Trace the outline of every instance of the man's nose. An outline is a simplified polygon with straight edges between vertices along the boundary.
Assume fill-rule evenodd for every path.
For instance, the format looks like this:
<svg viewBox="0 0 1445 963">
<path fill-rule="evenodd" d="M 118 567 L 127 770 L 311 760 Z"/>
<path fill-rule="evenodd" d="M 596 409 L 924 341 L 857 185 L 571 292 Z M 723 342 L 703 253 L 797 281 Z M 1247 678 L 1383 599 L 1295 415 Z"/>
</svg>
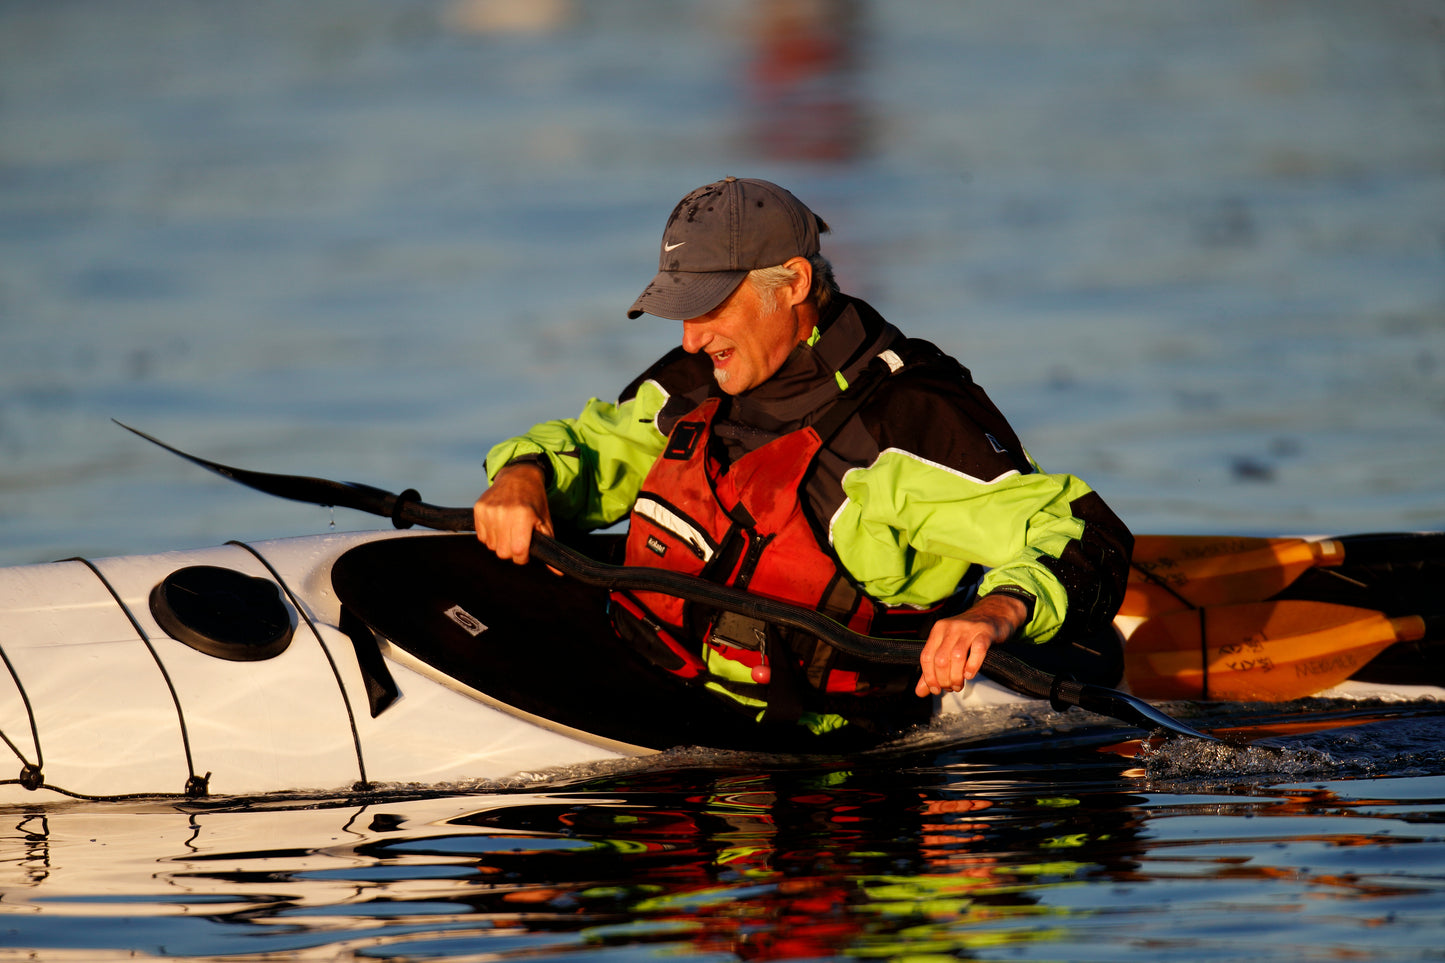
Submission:
<svg viewBox="0 0 1445 963">
<path fill-rule="evenodd" d="M 703 326 L 684 322 L 683 330 L 682 347 L 689 353 L 696 353 L 705 347 L 711 337 Z"/>
</svg>

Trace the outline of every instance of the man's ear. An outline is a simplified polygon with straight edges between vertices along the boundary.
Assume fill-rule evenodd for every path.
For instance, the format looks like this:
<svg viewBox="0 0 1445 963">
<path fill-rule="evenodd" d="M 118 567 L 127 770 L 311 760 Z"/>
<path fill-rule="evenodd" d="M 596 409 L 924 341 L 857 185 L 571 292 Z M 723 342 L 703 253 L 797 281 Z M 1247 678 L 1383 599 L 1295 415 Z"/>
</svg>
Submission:
<svg viewBox="0 0 1445 963">
<path fill-rule="evenodd" d="M 795 306 L 804 302 L 808 299 L 812 289 L 813 269 L 811 262 L 806 258 L 799 256 L 786 261 L 783 265 L 794 272 L 794 279 L 788 286 L 787 302 L 789 306 Z"/>
</svg>

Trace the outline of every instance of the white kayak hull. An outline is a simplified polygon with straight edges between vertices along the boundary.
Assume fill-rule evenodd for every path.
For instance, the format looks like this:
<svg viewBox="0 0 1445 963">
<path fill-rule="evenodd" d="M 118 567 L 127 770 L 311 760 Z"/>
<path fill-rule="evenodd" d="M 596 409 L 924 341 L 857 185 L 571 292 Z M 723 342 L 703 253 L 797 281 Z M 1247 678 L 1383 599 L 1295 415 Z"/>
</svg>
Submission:
<svg viewBox="0 0 1445 963">
<path fill-rule="evenodd" d="M 336 792 L 358 787 L 489 785 L 527 773 L 651 754 L 653 749 L 620 743 L 501 706 L 383 641 L 380 648 L 402 697 L 374 718 L 369 710 L 367 682 L 351 639 L 341 628 L 341 607 L 329 580 L 333 563 L 349 548 L 400 533 L 380 531 L 313 536 L 150 555 L 0 568 L 0 733 L 0 804 L 66 796 L 109 798 L 137 795 L 248 795 L 278 792 Z M 218 566 L 280 583 L 295 627 L 291 645 L 272 659 L 238 662 L 210 656 L 168 635 L 151 612 L 150 594 L 161 578 L 189 566 Z M 1038 703 L 983 681 L 938 701 L 937 715 L 946 719 L 980 707 Z M 1441 698 L 1440 688 L 1348 683 L 1323 695 L 1345 698 Z"/>
<path fill-rule="evenodd" d="M 160 577 L 189 565 L 215 565 L 270 579 L 262 562 L 241 546 L 98 560 L 93 563 L 123 601 L 123 610 L 97 575 L 79 560 L 0 569 L 0 641 L 9 669 L 0 673 L 0 730 L 6 735 L 13 777 L 27 763 L 38 767 L 45 784 L 82 797 L 185 793 L 192 776 L 207 778 L 203 789 L 213 795 L 255 794 L 283 790 L 332 790 L 360 784 L 433 784 L 497 779 L 523 771 L 646 752 L 518 718 L 418 671 L 411 659 L 389 662 L 403 697 L 374 719 L 350 639 L 337 628 L 341 609 L 329 583 L 330 566 L 345 549 L 395 531 L 278 540 L 255 544 L 305 611 L 291 643 L 281 655 L 263 661 L 235 662 L 214 658 L 169 637 L 149 611 L 148 596 Z M 33 800 L 34 794 L 15 782 L 0 787 L 0 801 Z"/>
</svg>

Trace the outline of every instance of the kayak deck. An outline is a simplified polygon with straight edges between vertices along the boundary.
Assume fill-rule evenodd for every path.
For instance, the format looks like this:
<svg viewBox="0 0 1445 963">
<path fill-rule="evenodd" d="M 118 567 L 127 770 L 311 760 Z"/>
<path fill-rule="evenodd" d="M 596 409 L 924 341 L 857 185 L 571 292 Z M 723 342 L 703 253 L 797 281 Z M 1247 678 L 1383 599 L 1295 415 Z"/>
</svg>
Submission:
<svg viewBox="0 0 1445 963">
<path fill-rule="evenodd" d="M 561 729 L 657 750 L 682 744 L 733 750 L 815 753 L 855 749 L 881 740 L 852 727 L 821 738 L 792 723 L 758 725 L 752 714 L 650 665 L 616 637 L 607 614 L 607 592 L 553 576 L 538 564 L 520 566 L 497 558 L 469 535 L 373 542 L 346 552 L 333 567 L 332 580 L 344 605 L 382 640 L 498 706 Z"/>
</svg>

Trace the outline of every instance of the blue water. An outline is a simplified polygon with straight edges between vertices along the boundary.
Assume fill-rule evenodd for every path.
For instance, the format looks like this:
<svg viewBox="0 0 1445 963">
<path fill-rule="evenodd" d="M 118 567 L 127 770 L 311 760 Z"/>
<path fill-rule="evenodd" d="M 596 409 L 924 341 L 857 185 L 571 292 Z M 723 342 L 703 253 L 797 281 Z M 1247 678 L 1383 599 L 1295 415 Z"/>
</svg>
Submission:
<svg viewBox="0 0 1445 963">
<path fill-rule="evenodd" d="M 834 225 L 827 246 L 846 288 L 966 361 L 1046 467 L 1082 474 L 1137 531 L 1344 532 L 1445 528 L 1445 9 L 1439 1 L 1102 0 L 1090 4 L 830 0 L 266 0 L 0 3 L 0 564 L 137 552 L 374 525 L 375 520 L 267 499 L 199 471 L 114 427 L 114 417 L 209 458 L 259 470 L 349 478 L 462 506 L 480 491 L 485 449 L 520 426 L 615 392 L 678 337 L 672 326 L 622 313 L 648 279 L 665 214 L 687 189 L 730 172 L 786 183 Z M 938 753 L 886 771 L 677 767 L 513 794 L 204 805 L 85 804 L 0 817 L 0 956 L 90 960 L 131 955 L 286 959 L 566 957 L 1132 959 L 1438 959 L 1445 944 L 1439 728 L 1407 718 L 1319 737 L 1281 770 L 1239 759 L 1102 760 L 1092 749 L 1071 750 L 1033 768 Z"/>
</svg>

